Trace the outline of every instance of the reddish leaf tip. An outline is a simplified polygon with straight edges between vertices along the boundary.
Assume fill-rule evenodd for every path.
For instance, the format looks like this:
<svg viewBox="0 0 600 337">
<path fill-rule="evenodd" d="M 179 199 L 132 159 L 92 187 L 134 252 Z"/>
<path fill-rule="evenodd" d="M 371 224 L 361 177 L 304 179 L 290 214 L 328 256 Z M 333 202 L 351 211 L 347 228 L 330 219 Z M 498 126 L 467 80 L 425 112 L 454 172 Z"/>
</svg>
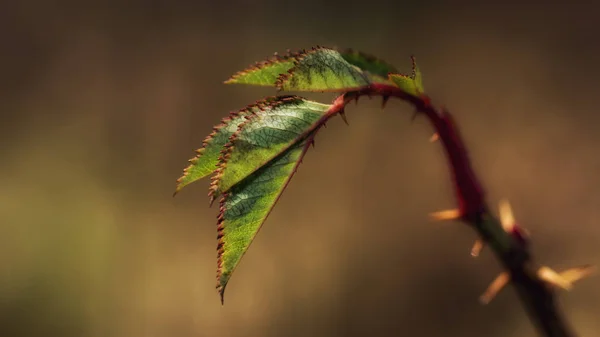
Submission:
<svg viewBox="0 0 600 337">
<path fill-rule="evenodd" d="M 416 57 L 413 55 L 411 55 L 412 71 L 412 73 L 411 78 L 414 79 L 416 78 Z"/>
<path fill-rule="evenodd" d="M 217 271 L 216 275 L 217 283 L 216 288 L 220 295 L 221 299 L 221 304 L 224 305 L 224 293 L 226 285 L 227 284 L 223 284 L 221 279 L 222 273 L 223 264 L 224 244 L 224 227 L 223 220 L 224 222 L 225 204 L 227 194 L 223 194 L 222 199 L 221 197 L 220 202 L 219 213 L 217 217 Z"/>
</svg>

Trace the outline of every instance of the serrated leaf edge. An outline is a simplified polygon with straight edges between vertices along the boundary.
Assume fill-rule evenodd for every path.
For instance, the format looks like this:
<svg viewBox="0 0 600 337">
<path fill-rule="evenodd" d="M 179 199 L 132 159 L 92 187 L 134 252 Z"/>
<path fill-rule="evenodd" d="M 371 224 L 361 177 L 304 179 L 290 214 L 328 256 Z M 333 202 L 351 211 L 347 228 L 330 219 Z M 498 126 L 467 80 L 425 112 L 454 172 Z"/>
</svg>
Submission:
<svg viewBox="0 0 600 337">
<path fill-rule="evenodd" d="M 417 83 L 416 80 L 417 70 L 416 57 L 413 55 L 411 55 L 411 59 L 412 69 L 411 74 L 410 76 L 405 74 L 399 73 L 388 73 L 388 80 L 393 81 L 391 77 L 396 76 L 412 80 L 412 81 L 417 92 L 417 95 L 423 95 L 422 88 L 422 83 Z"/>
<path fill-rule="evenodd" d="M 228 141 L 221 150 L 217 166 L 211 179 L 208 196 L 209 196 L 211 206 L 218 195 L 226 191 L 219 191 L 219 185 L 228 161 L 234 148 L 233 142 L 236 140 L 243 128 L 257 116 L 257 111 L 264 111 L 268 108 L 274 108 L 285 103 L 296 100 L 303 100 L 303 98 L 295 95 L 284 95 L 280 96 L 272 96 L 258 101 L 239 111 L 247 112 L 242 116 L 246 119 L 240 123 L 235 133 L 231 135 Z"/>
<path fill-rule="evenodd" d="M 232 111 L 228 116 L 221 119 L 220 123 L 216 125 L 208 136 L 204 139 L 202 143 L 202 147 L 194 151 L 198 154 L 194 157 L 188 160 L 190 164 L 183 170 L 183 174 L 176 181 L 176 189 L 174 193 L 174 196 L 182 190 L 186 185 L 182 186 L 180 185 L 183 181 L 190 171 L 202 156 L 206 148 L 210 143 L 216 135 L 220 129 L 227 126 L 229 122 L 233 119 L 238 117 L 245 112 L 241 110 L 236 111 Z"/>
<path fill-rule="evenodd" d="M 225 204 L 230 193 L 226 191 L 223 193 L 219 203 L 219 213 L 217 216 L 217 266 L 216 281 L 217 279 L 216 289 L 220 296 L 222 305 L 224 302 L 224 294 L 227 284 L 221 284 L 221 280 L 223 265 L 224 243 L 224 214 L 226 210 Z M 315 137 L 322 125 L 319 125 L 308 137 L 296 164 L 294 166 L 293 170 L 284 183 L 282 188 L 261 223 L 255 234 L 255 237 L 260 230 L 277 203 L 301 164 L 305 155 L 313 142 Z M 244 256 L 247 250 L 242 253 L 240 257 L 240 261 Z M 233 273 L 234 269 L 230 272 Z"/>
<path fill-rule="evenodd" d="M 342 56 L 343 58 L 343 54 L 356 54 L 361 56 L 365 58 L 365 60 L 370 61 L 375 63 L 378 62 L 383 64 L 392 69 L 393 69 L 394 73 L 398 72 L 397 68 L 395 66 L 380 58 L 371 54 L 358 50 L 350 48 L 340 49 L 334 49 L 337 50 Z"/>
<path fill-rule="evenodd" d="M 247 75 L 253 72 L 261 70 L 269 66 L 282 62 L 289 61 L 298 57 L 301 52 L 291 52 L 289 48 L 284 55 L 280 55 L 276 52 L 268 59 L 256 62 L 243 70 L 239 71 L 230 77 L 228 80 L 224 81 L 225 84 L 232 84 L 236 82 L 240 77 Z"/>
<path fill-rule="evenodd" d="M 321 50 L 331 50 L 335 51 L 339 53 L 337 49 L 321 46 L 317 45 L 318 46 L 313 47 L 308 51 L 304 49 L 300 51 L 298 55 L 294 59 L 294 66 L 290 68 L 287 72 L 279 75 L 275 83 L 276 88 L 280 91 L 284 90 L 283 89 L 283 85 L 290 80 L 293 76 L 299 64 L 304 58 Z M 321 92 L 330 92 L 351 91 L 352 88 L 345 88 L 341 89 L 333 89 L 315 90 Z M 363 72 L 361 69 L 355 66 L 350 64 L 351 66 L 355 67 L 359 71 Z M 358 87 L 354 89 L 359 89 Z"/>
<path fill-rule="evenodd" d="M 224 293 L 226 285 L 222 285 L 220 281 L 222 274 L 223 265 L 224 243 L 224 221 L 225 205 L 228 195 L 227 193 L 224 193 L 221 198 L 219 204 L 220 204 L 219 211 L 217 218 L 217 274 L 216 276 L 217 280 L 217 284 L 216 288 L 220 295 L 222 304 L 223 304 L 224 300 Z"/>
<path fill-rule="evenodd" d="M 290 79 L 298 65 L 303 59 L 309 55 L 314 53 L 320 50 L 331 49 L 324 47 L 320 46 L 316 45 L 318 46 L 313 47 L 308 51 L 305 49 L 300 50 L 294 58 L 294 64 L 292 68 L 291 68 L 285 73 L 280 74 L 276 80 L 275 85 L 279 90 L 283 90 L 282 89 L 283 84 Z"/>
</svg>

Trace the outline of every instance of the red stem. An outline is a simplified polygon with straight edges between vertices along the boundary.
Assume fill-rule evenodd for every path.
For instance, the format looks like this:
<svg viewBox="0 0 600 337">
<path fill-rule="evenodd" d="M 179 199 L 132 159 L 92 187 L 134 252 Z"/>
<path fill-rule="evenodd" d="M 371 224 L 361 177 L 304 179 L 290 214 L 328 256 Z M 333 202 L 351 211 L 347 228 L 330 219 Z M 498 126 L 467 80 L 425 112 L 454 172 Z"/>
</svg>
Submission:
<svg viewBox="0 0 600 337">
<path fill-rule="evenodd" d="M 347 93 L 337 98 L 329 114 L 331 116 L 344 111 L 345 106 L 353 99 L 357 99 L 361 96 L 381 96 L 385 99 L 389 97 L 399 98 L 410 103 L 415 107 L 417 112 L 425 114 L 431 123 L 443 144 L 452 174 L 452 179 L 460 213 L 465 220 L 475 220 L 485 209 L 484 193 L 478 180 L 472 168 L 471 163 L 458 130 L 451 115 L 445 109 L 440 113 L 432 106 L 427 96 L 417 97 L 408 94 L 397 87 L 384 84 L 373 84 L 358 91 Z"/>
<path fill-rule="evenodd" d="M 512 235 L 504 231 L 499 222 L 488 210 L 485 199 L 484 192 L 474 171 L 467 151 L 457 126 L 451 115 L 445 109 L 437 110 L 431 105 L 430 100 L 427 96 L 416 97 L 408 94 L 397 87 L 384 84 L 372 84 L 357 91 L 348 92 L 338 97 L 327 115 L 326 119 L 337 114 L 343 114 L 346 106 L 353 99 L 357 100 L 361 96 L 382 96 L 385 103 L 389 97 L 395 97 L 407 102 L 414 106 L 417 112 L 425 115 L 429 120 L 443 145 L 452 175 L 453 186 L 457 200 L 461 220 L 472 226 L 483 240 L 489 244 L 502 264 L 510 274 L 512 283 L 528 314 L 543 336 L 552 337 L 571 337 L 575 336 L 567 326 L 556 303 L 554 293 L 550 287 L 536 275 L 528 245 Z"/>
</svg>

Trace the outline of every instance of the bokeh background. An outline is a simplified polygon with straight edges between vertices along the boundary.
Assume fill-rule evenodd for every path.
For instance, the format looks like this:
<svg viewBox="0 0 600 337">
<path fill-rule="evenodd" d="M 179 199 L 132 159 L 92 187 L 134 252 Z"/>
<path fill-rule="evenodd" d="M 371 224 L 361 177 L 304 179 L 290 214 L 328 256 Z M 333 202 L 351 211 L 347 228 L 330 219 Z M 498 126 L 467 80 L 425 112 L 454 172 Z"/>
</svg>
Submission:
<svg viewBox="0 0 600 337">
<path fill-rule="evenodd" d="M 457 117 L 492 204 L 505 197 L 511 201 L 517 219 L 532 232 L 535 252 L 540 262 L 559 269 L 587 263 L 600 264 L 600 114 L 598 100 L 600 81 L 599 5 L 589 0 L 560 3 L 437 1 L 257 1 L 109 0 L 74 1 L 8 0 L 0 3 L 0 336 L 37 336 L 86 337 L 389 336 L 532 336 L 536 334 L 511 288 L 504 291 L 488 306 L 479 305 L 477 298 L 501 269 L 488 250 L 477 260 L 468 255 L 475 233 L 458 223 L 432 223 L 426 214 L 455 205 L 441 148 L 428 142 L 432 130 L 423 118 L 410 123 L 411 108 L 394 100 L 381 112 L 378 101 L 365 101 L 348 111 L 350 128 L 336 117 L 323 132 L 232 278 L 222 307 L 215 289 L 216 247 L 216 208 L 208 208 L 207 181 L 196 183 L 172 198 L 175 182 L 193 152 L 222 116 L 275 91 L 271 89 L 222 85 L 230 74 L 275 52 L 321 45 L 355 48 L 378 55 L 409 72 L 409 55 L 415 54 L 424 73 L 426 88 L 437 103 L 446 105 Z M 594 337 L 600 335 L 600 289 L 597 277 L 580 282 L 571 293 L 559 295 L 567 316 L 581 336 Z M 308 95 L 328 103 L 332 94 Z"/>
</svg>

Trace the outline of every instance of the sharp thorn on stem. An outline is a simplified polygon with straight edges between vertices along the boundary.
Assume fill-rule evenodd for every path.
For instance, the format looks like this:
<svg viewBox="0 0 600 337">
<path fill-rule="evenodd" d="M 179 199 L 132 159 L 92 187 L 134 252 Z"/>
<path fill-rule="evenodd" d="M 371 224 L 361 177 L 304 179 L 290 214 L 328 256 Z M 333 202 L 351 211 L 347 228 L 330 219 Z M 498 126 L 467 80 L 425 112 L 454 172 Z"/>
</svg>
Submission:
<svg viewBox="0 0 600 337">
<path fill-rule="evenodd" d="M 345 112 L 343 109 L 339 112 L 340 117 L 342 118 L 345 123 L 345 124 L 349 126 L 349 124 L 346 117 Z"/>
<path fill-rule="evenodd" d="M 414 122 L 419 112 L 420 111 L 416 110 L 413 113 L 412 117 L 411 115 L 411 123 Z"/>
<path fill-rule="evenodd" d="M 482 304 L 486 304 L 490 303 L 493 298 L 501 291 L 510 280 L 510 276 L 508 272 L 503 272 L 497 276 L 488 287 L 484 293 L 480 297 L 480 301 Z"/>
<path fill-rule="evenodd" d="M 452 220 L 456 220 L 460 219 L 461 215 L 461 213 L 459 209 L 453 209 L 449 210 L 445 210 L 432 213 L 430 215 L 433 220 L 439 221 Z"/>
<path fill-rule="evenodd" d="M 434 133 L 430 138 L 429 141 L 432 142 L 432 143 L 437 141 L 438 139 L 439 141 L 439 135 L 438 133 Z"/>
<path fill-rule="evenodd" d="M 471 250 L 471 256 L 474 257 L 478 257 L 485 246 L 485 244 L 483 240 L 481 239 L 477 239 L 474 244 Z"/>
<path fill-rule="evenodd" d="M 501 200 L 499 204 L 499 209 L 500 221 L 503 229 L 508 233 L 510 233 L 524 240 L 528 240 L 530 236 L 529 231 L 522 227 L 518 225 L 513 214 L 510 204 L 507 200 Z"/>
<path fill-rule="evenodd" d="M 585 265 L 577 267 L 568 269 L 559 273 L 561 277 L 571 283 L 577 282 L 578 281 L 591 275 L 596 270 L 595 266 L 591 265 Z"/>
<path fill-rule="evenodd" d="M 387 95 L 383 95 L 385 96 L 382 96 L 382 103 L 381 108 L 384 109 L 385 109 L 386 105 L 390 98 L 391 97 Z"/>
<path fill-rule="evenodd" d="M 572 290 L 572 283 L 568 280 L 550 268 L 545 266 L 544 267 L 539 268 L 537 272 L 538 277 L 542 280 L 550 284 L 565 290 Z"/>
<path fill-rule="evenodd" d="M 507 232 L 511 232 L 513 229 L 515 225 L 515 221 L 510 204 L 507 200 L 504 199 L 500 201 L 499 206 L 499 213 L 501 222 L 503 229 Z"/>
</svg>

